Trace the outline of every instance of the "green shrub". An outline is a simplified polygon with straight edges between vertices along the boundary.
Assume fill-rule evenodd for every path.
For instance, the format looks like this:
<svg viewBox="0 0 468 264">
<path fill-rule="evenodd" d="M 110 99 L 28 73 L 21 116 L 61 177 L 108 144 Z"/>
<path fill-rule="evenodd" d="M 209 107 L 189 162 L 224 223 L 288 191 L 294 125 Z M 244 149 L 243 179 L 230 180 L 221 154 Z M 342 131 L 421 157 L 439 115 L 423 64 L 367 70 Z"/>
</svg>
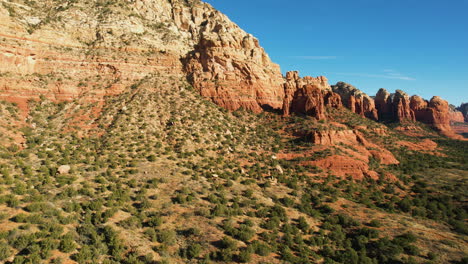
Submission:
<svg viewBox="0 0 468 264">
<path fill-rule="evenodd" d="M 173 230 L 164 230 L 158 232 L 157 237 L 158 242 L 167 245 L 172 245 L 175 243 L 176 237 L 176 232 Z"/>
<path fill-rule="evenodd" d="M 270 247 L 266 244 L 257 240 L 253 242 L 252 245 L 251 245 L 255 253 L 261 256 L 265 256 L 269 255 L 271 251 Z"/>
<path fill-rule="evenodd" d="M 75 250 L 76 248 L 73 237 L 71 234 L 67 234 L 63 236 L 60 242 L 59 249 L 61 251 L 65 253 L 69 253 Z"/>
<path fill-rule="evenodd" d="M 0 242 L 0 262 L 3 261 L 9 257 L 12 253 L 12 252 L 7 244 L 3 242 Z"/>
<path fill-rule="evenodd" d="M 247 263 L 251 261 L 251 259 L 252 259 L 250 250 L 247 248 L 243 248 L 245 249 L 241 249 L 239 254 L 238 257 L 238 261 L 242 263 Z"/>
<path fill-rule="evenodd" d="M 202 250 L 202 248 L 200 244 L 193 243 L 188 246 L 186 250 L 187 257 L 190 259 L 197 258 L 200 254 Z"/>
<path fill-rule="evenodd" d="M 382 223 L 378 220 L 374 219 L 370 221 L 368 225 L 372 227 L 381 227 L 382 225 Z"/>
</svg>

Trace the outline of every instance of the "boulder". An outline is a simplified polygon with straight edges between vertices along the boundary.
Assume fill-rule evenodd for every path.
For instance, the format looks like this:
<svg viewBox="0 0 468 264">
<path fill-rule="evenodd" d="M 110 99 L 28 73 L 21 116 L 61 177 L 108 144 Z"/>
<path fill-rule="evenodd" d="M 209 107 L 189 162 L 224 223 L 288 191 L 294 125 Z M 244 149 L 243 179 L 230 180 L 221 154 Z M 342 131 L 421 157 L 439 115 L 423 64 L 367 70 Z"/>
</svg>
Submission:
<svg viewBox="0 0 468 264">
<path fill-rule="evenodd" d="M 71 169 L 70 165 L 63 165 L 59 166 L 57 170 L 59 174 L 67 174 L 69 173 Z"/>
</svg>

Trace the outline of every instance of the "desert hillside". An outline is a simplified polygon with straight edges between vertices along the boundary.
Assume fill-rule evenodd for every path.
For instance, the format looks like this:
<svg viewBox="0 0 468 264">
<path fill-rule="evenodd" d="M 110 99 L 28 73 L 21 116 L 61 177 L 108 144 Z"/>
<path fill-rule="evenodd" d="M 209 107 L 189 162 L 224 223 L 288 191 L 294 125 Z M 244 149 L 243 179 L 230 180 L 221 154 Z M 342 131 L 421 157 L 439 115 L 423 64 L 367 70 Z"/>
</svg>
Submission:
<svg viewBox="0 0 468 264">
<path fill-rule="evenodd" d="M 382 88 L 371 97 L 345 81 L 331 86 L 326 77 L 302 77 L 295 71 L 282 75 L 279 66 L 272 62 L 257 40 L 208 4 L 197 0 L 97 0 L 38 1 L 13 0 L 0 2 L 0 263 L 298 263 L 466 263 L 468 254 L 467 201 L 468 142 L 460 134 L 466 133 L 466 107 L 455 108 L 437 95 L 429 100 L 397 90 L 393 94 Z"/>
</svg>

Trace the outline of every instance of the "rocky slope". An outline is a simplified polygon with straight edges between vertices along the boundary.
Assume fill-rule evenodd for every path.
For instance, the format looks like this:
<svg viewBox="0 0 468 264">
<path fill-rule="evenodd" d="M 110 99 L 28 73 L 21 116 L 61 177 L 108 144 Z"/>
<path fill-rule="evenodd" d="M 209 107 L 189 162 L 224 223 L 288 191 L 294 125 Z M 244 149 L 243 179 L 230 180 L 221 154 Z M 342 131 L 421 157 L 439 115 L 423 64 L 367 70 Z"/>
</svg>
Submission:
<svg viewBox="0 0 468 264">
<path fill-rule="evenodd" d="M 447 110 L 445 104 L 436 99 L 427 110 L 415 101 L 415 108 L 411 109 L 409 96 L 398 90 L 394 95 L 381 88 L 374 100 L 351 85 L 341 82 L 331 87 L 325 77 L 299 77 L 297 72 L 288 72 L 283 79 L 278 65 L 273 63 L 255 38 L 241 29 L 224 15 L 207 4 L 196 0 L 188 1 L 138 0 L 129 2 L 121 0 L 92 2 L 78 1 L 66 1 L 49 11 L 48 2 L 19 1 L 5 2 L 0 6 L 1 35 L 0 44 L 0 98 L 18 104 L 22 111 L 22 116 L 27 118 L 27 100 L 38 99 L 40 95 L 57 101 L 79 99 L 98 102 L 97 113 L 102 106 L 104 96 L 119 94 L 125 86 L 134 85 L 143 77 L 156 74 L 173 78 L 185 77 L 200 93 L 227 110 L 247 109 L 258 113 L 264 110 L 282 110 L 285 116 L 294 113 L 311 115 L 318 119 L 326 118 L 326 107 L 338 108 L 343 104 L 353 112 L 374 120 L 405 122 L 422 121 L 440 130 L 450 131 L 447 120 L 459 120 L 459 116 Z"/>
<path fill-rule="evenodd" d="M 466 236 L 466 194 L 463 183 L 466 176 L 466 143 L 447 139 L 427 130 L 414 137 L 376 122 L 377 117 L 409 124 L 418 119 L 443 130 L 447 129 L 448 104 L 437 97 L 428 102 L 398 92 L 394 95 L 382 91 L 379 105 L 354 87 L 343 83 L 331 87 L 325 77 L 299 77 L 298 72 L 288 72 L 284 78 L 256 40 L 209 5 L 196 0 L 79 0 L 51 1 L 10 0 L 0 2 L 0 263 L 248 263 L 423 263 L 434 260 L 443 263 L 461 261 L 468 247 Z"/>
<path fill-rule="evenodd" d="M 224 15 L 205 3 L 198 1 L 165 1 L 161 0 L 143 1 L 139 0 L 130 2 L 121 0 L 104 2 L 67 1 L 47 12 L 48 6 L 47 2 L 38 3 L 30 1 L 5 2 L 0 8 L 0 27 L 1 31 L 0 54 L 2 98 L 17 102 L 25 108 L 24 102 L 41 94 L 59 100 L 70 99 L 92 92 L 91 100 L 97 100 L 107 94 L 119 93 L 121 87 L 149 74 L 158 73 L 177 77 L 186 76 L 202 95 L 210 98 L 219 105 L 231 110 L 243 108 L 258 112 L 264 107 L 281 109 L 283 98 L 282 77 L 278 66 L 272 63 L 256 39 L 242 30 Z M 51 75 L 56 79 L 42 84 L 39 79 L 44 75 Z M 100 78 L 99 83 L 89 83 L 96 75 Z"/>
</svg>

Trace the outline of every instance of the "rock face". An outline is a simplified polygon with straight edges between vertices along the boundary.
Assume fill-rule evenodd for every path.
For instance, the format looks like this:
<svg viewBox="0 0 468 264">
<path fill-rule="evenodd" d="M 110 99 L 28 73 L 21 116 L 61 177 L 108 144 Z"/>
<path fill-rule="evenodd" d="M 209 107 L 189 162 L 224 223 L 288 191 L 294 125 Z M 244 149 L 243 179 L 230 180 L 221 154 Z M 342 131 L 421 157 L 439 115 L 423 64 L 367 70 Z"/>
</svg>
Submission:
<svg viewBox="0 0 468 264">
<path fill-rule="evenodd" d="M 368 118 L 403 122 L 418 119 L 442 129 L 447 128 L 447 120 L 460 120 L 459 114 L 449 112 L 443 102 L 437 98 L 427 103 L 414 101 L 416 106 L 410 107 L 409 97 L 400 90 L 391 95 L 382 88 L 374 100 L 351 85 L 339 83 L 332 88 L 325 77 L 308 77 L 300 78 L 298 72 L 288 72 L 283 79 L 279 66 L 273 63 L 255 38 L 241 29 L 224 15 L 206 3 L 196 0 L 132 0 L 121 6 L 111 1 L 104 9 L 95 1 L 72 1 L 61 3 L 53 14 L 49 13 L 50 5 L 47 1 L 25 1 L 22 5 L 4 2 L 0 7 L 0 100 L 15 102 L 22 110 L 23 121 L 27 116 L 29 99 L 38 100 L 41 95 L 55 101 L 80 99 L 98 103 L 95 112 L 104 104 L 104 97 L 118 94 L 130 87 L 138 87 L 138 83 L 149 76 L 159 76 L 162 81 L 175 86 L 175 80 L 188 80 L 200 93 L 220 106 L 230 110 L 242 108 L 256 112 L 268 109 L 282 110 L 286 116 L 292 113 L 306 114 L 319 119 L 326 118 L 326 107 L 339 108 L 343 103 L 352 111 Z"/>
<path fill-rule="evenodd" d="M 202 24 L 196 26 L 200 29 L 198 33 L 198 40 L 194 51 L 190 52 L 184 60 L 185 64 L 184 68 L 192 85 L 200 91 L 201 95 L 211 98 L 215 103 L 229 110 L 235 110 L 239 108 L 260 112 L 265 108 L 281 109 L 283 103 L 284 91 L 282 87 L 283 81 L 279 66 L 273 63 L 260 45 L 257 39 L 246 33 L 219 12 L 213 12 L 209 16 L 198 19 Z M 197 17 L 193 17 L 189 23 L 193 24 L 197 21 Z"/>
<path fill-rule="evenodd" d="M 338 82 L 337 84 L 332 86 L 333 92 L 339 94 L 341 98 L 342 103 L 353 112 L 365 117 L 375 120 L 378 120 L 378 115 L 377 110 L 375 106 L 374 100 L 364 93 L 355 87 L 349 84 L 342 82 Z"/>
<path fill-rule="evenodd" d="M 450 125 L 449 108 L 448 102 L 442 99 L 438 96 L 433 96 L 429 102 L 428 107 L 429 111 L 431 114 L 429 119 L 432 126 L 441 131 L 451 131 Z"/>
<path fill-rule="evenodd" d="M 425 100 L 418 96 L 412 96 L 410 105 L 412 110 L 415 114 L 416 120 L 430 125 L 436 129 L 442 132 L 451 132 L 450 123 L 451 119 L 451 115 L 448 102 L 444 100 L 437 96 L 432 97 L 432 98 L 429 102 Z"/>
<path fill-rule="evenodd" d="M 379 120 L 389 120 L 393 119 L 393 117 L 391 95 L 386 89 L 382 88 L 377 92 L 377 93 L 374 99 L 375 101 L 375 105 L 378 112 L 378 116 Z"/>
<path fill-rule="evenodd" d="M 376 95 L 375 100 L 375 105 L 378 112 L 379 120 L 388 121 L 407 122 L 411 122 L 416 120 L 415 115 L 410 106 L 410 98 L 404 91 L 398 90 L 393 94 L 388 93 L 385 89 L 381 88 Z"/>
<path fill-rule="evenodd" d="M 375 179 L 379 177 L 377 173 L 369 168 L 369 163 L 372 158 L 382 164 L 398 164 L 399 162 L 390 151 L 366 140 L 362 133 L 356 130 L 343 129 L 345 130 L 335 130 L 313 131 L 308 137 L 313 143 L 318 145 L 333 146 L 336 148 L 340 148 L 342 146 L 353 146 L 353 149 L 341 148 L 341 150 L 347 155 L 333 155 L 312 161 L 310 164 L 315 165 L 323 169 L 331 170 L 335 175 L 344 177 L 347 176 L 351 176 L 356 179 L 361 179 L 365 177 L 369 177 Z"/>
<path fill-rule="evenodd" d="M 462 112 L 457 110 L 453 105 L 449 105 L 449 115 L 450 123 L 461 123 L 465 122 L 465 118 Z"/>
<path fill-rule="evenodd" d="M 300 78 L 297 71 L 287 72 L 284 87 L 283 114 L 287 116 L 292 113 L 305 114 L 320 119 L 326 119 L 326 112 L 325 107 L 327 106 L 337 108 L 341 106 L 341 100 L 337 94 L 333 93 L 327 79 L 322 76 L 316 78 L 308 76 L 301 78 Z"/>
<path fill-rule="evenodd" d="M 464 117 L 465 122 L 468 122 L 468 103 L 463 103 L 456 109 L 461 112 Z"/>
<path fill-rule="evenodd" d="M 435 95 L 429 102 L 419 96 L 415 95 L 410 98 L 407 94 L 400 90 L 398 90 L 393 94 L 388 93 L 385 89 L 381 88 L 378 92 L 375 98 L 375 104 L 378 111 L 379 120 L 387 121 L 408 122 L 417 121 L 431 125 L 434 128 L 448 135 L 453 133 L 450 127 L 450 123 L 455 121 L 458 122 L 462 120 L 462 114 L 450 108 L 447 101 L 443 100 L 439 97 Z"/>
<path fill-rule="evenodd" d="M 122 5 L 109 2 L 104 9 L 95 1 L 77 1 L 61 3 L 53 14 L 49 14 L 50 7 L 47 2 L 29 3 L 18 5 L 11 3 L 0 5 L 0 75 L 0 99 L 16 102 L 27 113 L 27 101 L 43 95 L 52 100 L 71 100 L 88 96 L 90 101 L 102 101 L 104 96 L 119 93 L 148 75 L 158 75 L 168 83 L 175 79 L 187 79 L 200 93 L 226 109 L 234 110 L 241 107 L 257 112 L 265 108 L 281 109 L 284 95 L 283 79 L 278 65 L 273 63 L 255 38 L 241 29 L 224 15 L 207 4 L 197 0 L 134 0 Z"/>
<path fill-rule="evenodd" d="M 401 122 L 410 121 L 416 121 L 414 113 L 411 109 L 410 106 L 410 99 L 408 95 L 404 92 L 400 90 L 396 90 L 395 94 L 394 94 L 392 99 L 393 111 L 394 117 L 395 117 L 397 121 Z"/>
<path fill-rule="evenodd" d="M 325 110 L 324 98 L 322 92 L 318 87 L 313 85 L 308 84 L 300 88 L 295 91 L 293 96 L 293 100 L 291 101 L 290 112 L 303 114 L 314 117 L 317 119 L 326 119 Z"/>
</svg>

